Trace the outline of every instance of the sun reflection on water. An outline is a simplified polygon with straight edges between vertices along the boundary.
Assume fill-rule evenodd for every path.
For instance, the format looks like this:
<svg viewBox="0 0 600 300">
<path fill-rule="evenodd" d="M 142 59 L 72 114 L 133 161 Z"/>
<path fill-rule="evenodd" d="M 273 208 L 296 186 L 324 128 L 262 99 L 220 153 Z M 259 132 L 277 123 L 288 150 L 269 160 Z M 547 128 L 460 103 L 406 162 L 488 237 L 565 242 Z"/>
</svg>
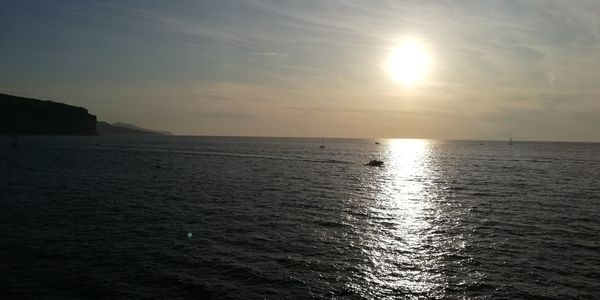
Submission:
<svg viewBox="0 0 600 300">
<path fill-rule="evenodd" d="M 386 148 L 379 154 L 385 159 L 385 167 L 371 171 L 365 179 L 370 183 L 371 193 L 370 216 L 363 242 L 363 252 L 369 261 L 362 270 L 364 278 L 370 285 L 360 293 L 369 298 L 394 298 L 401 294 L 408 295 L 437 296 L 442 289 L 443 281 L 436 265 L 436 258 L 441 254 L 436 252 L 436 241 L 429 236 L 433 226 L 429 219 L 437 212 L 431 199 L 436 197 L 434 186 L 434 172 L 432 154 L 433 142 L 426 140 L 417 140 L 399 139 L 386 141 Z"/>
</svg>

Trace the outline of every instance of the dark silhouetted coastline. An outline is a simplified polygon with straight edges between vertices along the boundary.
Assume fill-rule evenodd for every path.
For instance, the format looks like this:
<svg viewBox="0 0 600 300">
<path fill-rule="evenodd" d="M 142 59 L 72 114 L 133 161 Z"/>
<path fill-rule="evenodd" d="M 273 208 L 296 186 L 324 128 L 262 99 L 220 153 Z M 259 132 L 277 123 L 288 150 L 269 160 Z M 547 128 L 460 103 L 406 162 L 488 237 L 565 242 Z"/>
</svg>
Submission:
<svg viewBox="0 0 600 300">
<path fill-rule="evenodd" d="M 124 123 L 116 122 L 112 124 L 102 121 L 97 121 L 97 128 L 98 134 L 102 135 L 125 134 L 139 134 L 162 135 L 172 135 L 172 133 L 166 131 L 162 131 L 138 127 L 134 125 Z"/>
<path fill-rule="evenodd" d="M 0 94 L 0 134 L 9 135 L 96 135 L 96 116 L 91 114 L 84 108 L 51 101 L 22 97 L 4 94 Z"/>
</svg>

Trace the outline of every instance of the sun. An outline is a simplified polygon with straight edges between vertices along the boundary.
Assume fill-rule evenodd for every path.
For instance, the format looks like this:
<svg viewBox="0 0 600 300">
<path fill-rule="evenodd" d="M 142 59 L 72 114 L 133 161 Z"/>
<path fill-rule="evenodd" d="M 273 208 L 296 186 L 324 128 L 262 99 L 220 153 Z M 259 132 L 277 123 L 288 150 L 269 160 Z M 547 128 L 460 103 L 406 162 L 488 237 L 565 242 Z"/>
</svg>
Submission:
<svg viewBox="0 0 600 300">
<path fill-rule="evenodd" d="M 413 41 L 409 41 L 392 49 L 392 50 L 385 65 L 386 71 L 394 82 L 407 86 L 413 86 L 424 78 L 427 74 L 430 68 L 430 63 L 431 59 L 429 54 L 425 48 L 418 43 Z"/>
</svg>

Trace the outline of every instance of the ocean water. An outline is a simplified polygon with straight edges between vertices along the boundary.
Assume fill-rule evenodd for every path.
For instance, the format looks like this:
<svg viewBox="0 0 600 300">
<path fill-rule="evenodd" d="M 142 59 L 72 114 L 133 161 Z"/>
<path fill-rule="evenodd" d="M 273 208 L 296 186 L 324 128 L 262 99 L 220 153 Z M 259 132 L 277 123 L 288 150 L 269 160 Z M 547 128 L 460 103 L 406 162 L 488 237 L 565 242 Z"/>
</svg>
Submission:
<svg viewBox="0 0 600 300">
<path fill-rule="evenodd" d="M 600 144 L 578 143 L 491 142 L 419 140 L 385 140 L 337 139 L 250 138 L 148 136 L 32 137 L 0 137 L 0 298 L 5 299 L 343 299 L 533 299 L 600 299 Z M 374 158 L 384 160 L 384 167 L 370 167 L 363 164 Z"/>
</svg>

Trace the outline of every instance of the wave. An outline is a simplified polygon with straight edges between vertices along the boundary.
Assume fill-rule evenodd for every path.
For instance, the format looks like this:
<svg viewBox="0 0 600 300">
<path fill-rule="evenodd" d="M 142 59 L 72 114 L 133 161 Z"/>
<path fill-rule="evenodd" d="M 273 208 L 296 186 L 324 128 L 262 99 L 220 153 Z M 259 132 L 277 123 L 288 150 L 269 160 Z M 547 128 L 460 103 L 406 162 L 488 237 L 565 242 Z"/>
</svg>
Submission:
<svg viewBox="0 0 600 300">
<path fill-rule="evenodd" d="M 123 148 L 125 147 L 99 146 L 85 148 L 108 150 L 129 151 L 136 152 L 150 152 L 169 153 L 173 153 L 194 156 L 208 156 L 231 157 L 246 158 L 257 159 L 274 160 L 299 161 L 317 163 L 344 164 L 358 164 L 355 162 L 351 162 L 342 160 L 330 159 L 323 159 L 294 156 L 296 157 L 259 154 L 215 151 L 197 151 L 189 150 L 145 148 L 131 147 Z"/>
</svg>

